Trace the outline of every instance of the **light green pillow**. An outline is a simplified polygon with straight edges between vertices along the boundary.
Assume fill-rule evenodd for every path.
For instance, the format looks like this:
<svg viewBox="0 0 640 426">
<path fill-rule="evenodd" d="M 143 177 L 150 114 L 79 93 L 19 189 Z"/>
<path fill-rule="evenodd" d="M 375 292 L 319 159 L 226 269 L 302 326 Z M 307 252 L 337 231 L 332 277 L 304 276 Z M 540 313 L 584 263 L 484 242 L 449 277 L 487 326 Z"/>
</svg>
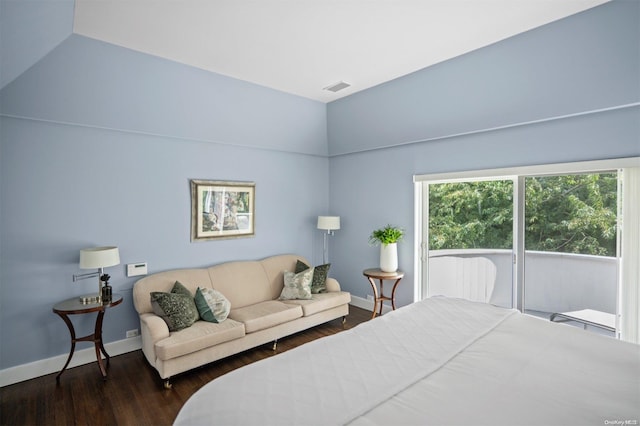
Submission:
<svg viewBox="0 0 640 426">
<path fill-rule="evenodd" d="M 311 286 L 311 293 L 314 294 L 327 292 L 326 285 L 326 281 L 331 263 L 322 265 L 316 266 L 314 270 Z M 296 266 L 295 273 L 299 273 L 311 267 L 298 259 Z"/>
<path fill-rule="evenodd" d="M 151 304 L 154 313 L 162 318 L 167 324 L 170 331 L 177 331 L 189 327 L 199 319 L 199 315 L 192 296 L 182 293 L 177 293 L 151 292 Z"/>
<path fill-rule="evenodd" d="M 220 292 L 214 289 L 206 288 L 197 288 L 194 300 L 199 313 L 200 318 L 208 322 L 219 323 L 227 319 L 231 306 L 229 300 Z"/>
<path fill-rule="evenodd" d="M 309 268 L 297 274 L 289 271 L 284 271 L 284 286 L 279 299 L 282 300 L 305 299 L 312 299 L 311 284 L 313 276 L 314 268 Z"/>
</svg>

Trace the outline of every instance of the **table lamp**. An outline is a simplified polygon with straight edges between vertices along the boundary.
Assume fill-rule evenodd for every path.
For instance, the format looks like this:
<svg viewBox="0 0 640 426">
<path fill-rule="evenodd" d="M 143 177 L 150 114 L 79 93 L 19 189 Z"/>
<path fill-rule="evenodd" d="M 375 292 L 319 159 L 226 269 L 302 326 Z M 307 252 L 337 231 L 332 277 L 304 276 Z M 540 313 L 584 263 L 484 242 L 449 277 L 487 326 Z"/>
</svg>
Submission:
<svg viewBox="0 0 640 426">
<path fill-rule="evenodd" d="M 98 269 L 98 271 L 77 275 L 73 275 L 73 282 L 80 280 L 98 276 L 98 292 L 96 297 L 88 296 L 79 297 L 82 303 L 102 303 L 102 281 L 108 281 L 109 277 L 107 274 L 104 274 L 104 267 L 119 265 L 120 261 L 118 248 L 113 246 L 89 248 L 80 250 L 80 260 L 79 265 L 80 269 Z"/>
</svg>

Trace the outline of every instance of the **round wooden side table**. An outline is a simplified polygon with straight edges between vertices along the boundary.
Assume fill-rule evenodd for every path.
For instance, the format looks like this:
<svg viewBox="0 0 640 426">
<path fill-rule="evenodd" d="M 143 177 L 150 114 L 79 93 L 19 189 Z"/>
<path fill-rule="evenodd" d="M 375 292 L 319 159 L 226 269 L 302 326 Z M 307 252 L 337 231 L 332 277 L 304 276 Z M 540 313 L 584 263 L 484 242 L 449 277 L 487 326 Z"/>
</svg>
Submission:
<svg viewBox="0 0 640 426">
<path fill-rule="evenodd" d="M 102 359 L 101 353 L 104 354 L 108 366 L 110 358 L 104 347 L 102 339 L 102 327 L 103 319 L 106 309 L 119 305 L 124 298 L 119 294 L 113 293 L 111 302 L 103 303 L 83 303 L 78 296 L 76 297 L 62 301 L 54 305 L 53 312 L 60 316 L 67 326 L 70 332 L 71 338 L 71 349 L 67 360 L 64 366 L 55 379 L 59 383 L 60 377 L 69 365 L 75 350 L 76 342 L 81 342 L 85 341 L 94 343 L 98 366 L 105 381 L 107 377 L 106 369 Z M 85 314 L 94 312 L 98 312 L 95 325 L 94 333 L 77 339 L 74 327 L 68 315 Z"/>
<path fill-rule="evenodd" d="M 404 275 L 403 271 L 389 272 L 384 272 L 378 268 L 374 268 L 370 269 L 363 270 L 363 275 L 366 276 L 373 290 L 374 304 L 372 319 L 377 315 L 375 314 L 382 315 L 383 302 L 387 300 L 391 301 L 392 309 L 396 310 L 395 301 L 395 292 L 398 285 Z M 395 280 L 390 297 L 385 296 L 384 293 L 383 286 L 384 280 Z M 375 279 L 379 280 L 380 289 L 379 292 L 375 281 Z"/>
</svg>

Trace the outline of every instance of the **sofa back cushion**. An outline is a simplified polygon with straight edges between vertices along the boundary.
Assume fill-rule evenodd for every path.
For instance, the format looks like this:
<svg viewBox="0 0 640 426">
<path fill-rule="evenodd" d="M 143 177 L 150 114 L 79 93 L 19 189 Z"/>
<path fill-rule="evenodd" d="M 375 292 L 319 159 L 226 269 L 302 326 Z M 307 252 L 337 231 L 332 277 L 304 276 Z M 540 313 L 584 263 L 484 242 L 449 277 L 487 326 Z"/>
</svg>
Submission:
<svg viewBox="0 0 640 426">
<path fill-rule="evenodd" d="M 231 309 L 240 308 L 269 300 L 277 300 L 282 291 L 284 282 L 284 270 L 295 271 L 297 260 L 310 264 L 304 257 L 290 254 L 269 257 L 258 261 L 235 261 L 219 264 L 208 268 L 196 269 L 182 269 L 156 273 L 143 278 L 136 282 L 133 290 L 134 306 L 139 314 L 153 312 L 150 300 L 150 293 L 154 291 L 159 292 L 170 292 L 177 280 L 195 295 L 198 287 L 208 287 L 219 291 L 231 302 Z"/>
<path fill-rule="evenodd" d="M 157 273 L 145 277 L 137 281 L 133 288 L 133 300 L 136 311 L 140 314 L 153 312 L 151 301 L 151 292 L 170 292 L 177 280 L 193 294 L 195 294 L 197 287 L 203 287 L 212 288 L 212 286 L 207 269 L 182 269 Z"/>
<path fill-rule="evenodd" d="M 231 309 L 236 309 L 271 299 L 267 276 L 260 261 L 235 261 L 209 267 L 208 270 L 212 287 L 222 293 L 231 302 Z"/>
</svg>

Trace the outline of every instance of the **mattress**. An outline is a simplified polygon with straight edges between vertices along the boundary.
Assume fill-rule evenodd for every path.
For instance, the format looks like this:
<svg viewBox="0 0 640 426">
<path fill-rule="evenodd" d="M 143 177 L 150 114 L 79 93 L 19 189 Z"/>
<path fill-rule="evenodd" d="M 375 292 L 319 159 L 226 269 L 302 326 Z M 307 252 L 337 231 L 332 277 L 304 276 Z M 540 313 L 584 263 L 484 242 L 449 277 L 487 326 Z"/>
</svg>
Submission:
<svg viewBox="0 0 640 426">
<path fill-rule="evenodd" d="M 402 425 L 466 425 L 529 425 L 548 424 L 571 425 L 636 424 L 640 419 L 640 346 L 522 314 L 517 311 L 459 299 L 436 297 L 412 304 L 338 334 L 320 339 L 273 357 L 246 366 L 213 380 L 195 393 L 183 406 L 175 421 L 175 425 Z"/>
</svg>

